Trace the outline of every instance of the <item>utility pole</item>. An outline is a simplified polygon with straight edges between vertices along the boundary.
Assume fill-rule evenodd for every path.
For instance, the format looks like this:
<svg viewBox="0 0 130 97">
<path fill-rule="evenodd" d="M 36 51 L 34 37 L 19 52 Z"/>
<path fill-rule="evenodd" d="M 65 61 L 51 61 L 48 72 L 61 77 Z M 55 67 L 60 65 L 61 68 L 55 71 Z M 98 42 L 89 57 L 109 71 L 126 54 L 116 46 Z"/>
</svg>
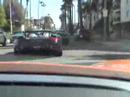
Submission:
<svg viewBox="0 0 130 97">
<path fill-rule="evenodd" d="M 107 5 L 107 0 L 104 0 L 104 5 L 103 12 L 104 24 L 103 36 L 103 40 L 106 41 L 107 39 L 107 18 L 108 14 Z"/>
<path fill-rule="evenodd" d="M 10 9 L 10 29 L 11 35 L 13 33 L 13 29 L 12 22 L 12 4 L 11 0 L 10 1 L 9 7 Z"/>
<path fill-rule="evenodd" d="M 39 21 L 40 17 L 39 14 L 40 14 L 39 10 L 40 12 L 40 5 L 39 7 L 40 1 L 41 0 L 38 0 L 38 28 L 40 28 L 40 19 Z"/>
<path fill-rule="evenodd" d="M 38 0 L 38 28 L 40 28 L 40 6 L 45 7 L 47 5 L 42 1 Z"/>
<path fill-rule="evenodd" d="M 1 0 L 0 1 L 0 7 L 2 2 L 1 1 Z"/>
<path fill-rule="evenodd" d="M 26 14 L 27 14 L 27 26 L 29 23 L 28 19 L 30 19 L 28 18 L 28 3 L 29 3 L 29 0 L 26 0 Z M 31 0 L 30 0 L 31 1 Z M 28 26 L 27 27 L 28 27 Z"/>
<path fill-rule="evenodd" d="M 31 27 L 31 0 L 30 1 L 30 29 Z"/>
</svg>

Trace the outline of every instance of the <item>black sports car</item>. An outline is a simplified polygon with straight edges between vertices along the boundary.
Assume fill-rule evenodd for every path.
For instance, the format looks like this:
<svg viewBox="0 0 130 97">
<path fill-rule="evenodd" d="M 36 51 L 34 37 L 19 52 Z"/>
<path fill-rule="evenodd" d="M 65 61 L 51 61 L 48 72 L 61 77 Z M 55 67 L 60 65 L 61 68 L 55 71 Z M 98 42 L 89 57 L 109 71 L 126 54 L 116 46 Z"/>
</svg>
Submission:
<svg viewBox="0 0 130 97">
<path fill-rule="evenodd" d="M 56 31 L 62 38 L 62 44 L 65 45 L 69 45 L 70 39 L 70 35 L 71 37 L 70 33 L 67 32 L 63 30 L 56 30 Z"/>
<path fill-rule="evenodd" d="M 13 41 L 19 37 L 25 36 L 23 35 L 25 34 L 21 31 L 17 31 L 19 32 L 13 32 L 13 33 L 12 37 L 11 42 L 15 42 Z"/>
<path fill-rule="evenodd" d="M 52 51 L 53 53 L 53 55 L 58 56 L 62 56 L 62 39 L 60 35 L 53 32 L 54 31 L 49 31 L 46 30 L 42 31 L 25 31 L 23 36 L 19 37 L 16 40 L 15 38 L 14 45 L 14 53 L 17 54 L 22 53 L 28 51 L 35 50 Z"/>
</svg>

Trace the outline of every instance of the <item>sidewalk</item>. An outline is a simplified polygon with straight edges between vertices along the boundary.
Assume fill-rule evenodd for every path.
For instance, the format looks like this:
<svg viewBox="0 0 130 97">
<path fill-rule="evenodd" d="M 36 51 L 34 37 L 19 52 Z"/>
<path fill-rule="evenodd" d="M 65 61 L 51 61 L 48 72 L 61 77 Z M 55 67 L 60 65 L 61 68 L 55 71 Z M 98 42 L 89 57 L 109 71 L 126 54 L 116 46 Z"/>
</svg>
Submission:
<svg viewBox="0 0 130 97">
<path fill-rule="evenodd" d="M 83 40 L 78 40 L 80 41 L 71 41 L 69 45 L 68 46 L 64 46 L 63 49 L 66 50 L 92 50 L 105 51 L 117 51 L 117 49 L 110 46 L 111 43 L 98 41 L 95 42 L 95 41 L 88 42 Z"/>
<path fill-rule="evenodd" d="M 108 42 L 97 41 L 97 43 L 101 43 L 102 45 L 106 45 L 106 46 L 114 49 L 118 51 L 130 52 L 130 39 L 120 39 L 122 40 L 114 41 L 106 41 Z"/>
</svg>

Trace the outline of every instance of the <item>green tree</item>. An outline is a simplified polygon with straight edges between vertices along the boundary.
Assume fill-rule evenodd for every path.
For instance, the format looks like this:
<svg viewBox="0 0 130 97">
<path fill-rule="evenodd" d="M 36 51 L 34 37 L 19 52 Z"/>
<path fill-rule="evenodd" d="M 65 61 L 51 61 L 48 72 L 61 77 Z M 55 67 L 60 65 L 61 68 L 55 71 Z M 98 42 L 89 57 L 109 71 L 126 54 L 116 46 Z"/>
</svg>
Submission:
<svg viewBox="0 0 130 97">
<path fill-rule="evenodd" d="M 4 6 L 0 6 L 0 28 L 4 28 L 5 27 L 7 23 L 6 18 L 5 11 L 3 7 Z"/>
<path fill-rule="evenodd" d="M 20 3 L 20 2 L 17 1 L 19 0 L 4 0 L 4 2 L 3 2 L 6 14 L 7 17 L 6 17 L 8 21 L 10 18 L 10 2 L 12 6 L 11 8 L 12 12 L 12 15 L 13 25 L 18 28 L 18 27 L 22 26 L 20 25 L 24 23 L 25 15 L 25 11 L 23 7 Z"/>
</svg>

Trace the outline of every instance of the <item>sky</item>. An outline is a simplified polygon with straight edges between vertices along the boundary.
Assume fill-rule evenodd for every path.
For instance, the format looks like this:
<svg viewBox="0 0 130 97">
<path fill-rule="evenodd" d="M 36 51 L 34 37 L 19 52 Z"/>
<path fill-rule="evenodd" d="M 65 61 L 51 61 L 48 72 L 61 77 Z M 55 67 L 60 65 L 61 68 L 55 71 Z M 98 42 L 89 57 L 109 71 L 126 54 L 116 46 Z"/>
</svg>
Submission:
<svg viewBox="0 0 130 97">
<path fill-rule="evenodd" d="M 56 28 L 59 28 L 61 24 L 59 17 L 59 16 L 61 13 L 60 9 L 62 4 L 63 4 L 62 0 L 39 0 L 42 1 L 47 5 L 44 7 L 40 6 L 39 9 L 40 9 L 39 12 L 40 14 L 39 15 L 40 17 L 45 16 L 49 14 L 51 15 L 49 16 L 51 16 L 53 20 L 56 25 Z M 38 0 L 31 0 L 32 5 L 31 10 L 32 8 L 31 14 L 32 18 L 38 18 Z M 23 0 L 23 4 L 25 7 L 26 3 L 26 0 Z"/>
<path fill-rule="evenodd" d="M 31 17 L 37 19 L 38 19 L 38 1 L 42 1 L 47 5 L 44 7 L 40 6 L 39 9 L 39 14 L 40 12 L 39 17 L 46 16 L 47 16 L 49 13 L 52 18 L 56 26 L 56 28 L 60 28 L 61 24 L 61 22 L 59 18 L 60 13 L 61 15 L 61 9 L 60 11 L 61 5 L 64 3 L 62 1 L 64 0 L 31 0 L 31 6 L 32 4 L 31 9 L 32 9 L 31 13 Z M 74 9 L 75 7 L 74 17 L 76 23 L 78 19 L 77 18 L 77 2 L 76 1 L 78 0 L 74 0 L 73 4 L 75 5 Z M 23 0 L 23 4 L 25 8 L 26 6 L 26 0 Z M 29 10 L 29 7 L 28 8 Z"/>
<path fill-rule="evenodd" d="M 49 13 L 52 18 L 56 26 L 56 28 L 60 28 L 61 24 L 61 22 L 59 18 L 60 13 L 61 15 L 61 9 L 60 11 L 61 5 L 64 3 L 62 1 L 64 0 L 39 0 L 42 1 L 47 5 L 44 7 L 40 6 L 40 12 L 39 16 L 42 17 L 43 16 L 47 16 Z M 34 18 L 38 18 L 38 0 L 31 0 L 32 8 L 31 6 L 32 11 L 31 12 L 31 16 Z M 75 11 L 74 16 L 76 22 L 77 15 L 76 13 L 77 11 L 77 2 L 74 2 L 75 7 Z M 26 4 L 26 0 L 23 0 L 24 7 Z M 74 0 L 76 1 L 78 0 Z"/>
</svg>

